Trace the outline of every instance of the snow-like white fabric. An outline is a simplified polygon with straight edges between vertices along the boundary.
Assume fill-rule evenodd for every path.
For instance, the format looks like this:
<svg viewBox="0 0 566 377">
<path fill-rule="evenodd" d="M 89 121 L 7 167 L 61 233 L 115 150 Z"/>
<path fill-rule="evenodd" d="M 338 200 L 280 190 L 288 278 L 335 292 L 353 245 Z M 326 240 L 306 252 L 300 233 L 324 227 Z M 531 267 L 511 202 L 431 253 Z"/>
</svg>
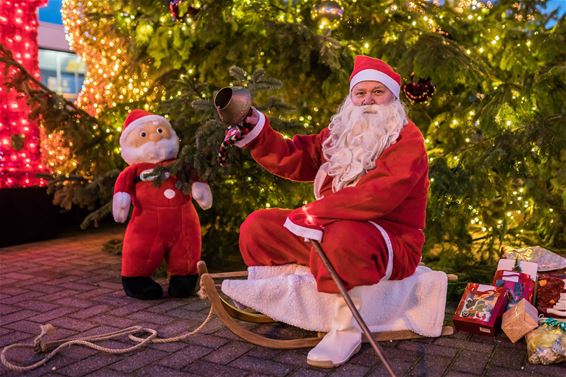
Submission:
<svg viewBox="0 0 566 377">
<path fill-rule="evenodd" d="M 224 293 L 236 301 L 267 315 L 276 320 L 307 330 L 326 332 L 331 330 L 338 295 L 319 292 L 313 275 L 307 267 L 294 265 L 250 267 L 248 280 L 224 280 L 221 288 Z M 362 303 L 360 313 L 372 332 L 387 331 L 410 330 L 423 336 L 436 337 L 441 335 L 445 311 L 447 287 L 447 277 L 445 273 L 419 266 L 414 274 L 404 280 L 382 281 L 372 286 L 361 286 L 353 288 L 350 293 L 360 298 Z"/>
</svg>

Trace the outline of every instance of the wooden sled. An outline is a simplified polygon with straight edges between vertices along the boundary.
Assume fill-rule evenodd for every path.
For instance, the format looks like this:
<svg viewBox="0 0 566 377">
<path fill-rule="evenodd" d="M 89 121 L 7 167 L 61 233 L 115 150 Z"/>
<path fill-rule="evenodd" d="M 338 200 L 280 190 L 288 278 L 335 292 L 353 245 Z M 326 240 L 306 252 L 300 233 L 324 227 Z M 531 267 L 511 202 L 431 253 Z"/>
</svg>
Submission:
<svg viewBox="0 0 566 377">
<path fill-rule="evenodd" d="M 261 324 L 262 323 L 274 323 L 278 322 L 263 314 L 241 309 L 232 304 L 220 294 L 218 288 L 220 284 L 216 283 L 214 279 L 222 279 L 247 278 L 247 271 L 243 271 L 219 273 L 209 273 L 204 261 L 199 261 L 197 265 L 201 281 L 201 287 L 203 287 L 206 295 L 215 313 L 225 326 L 236 335 L 245 340 L 253 344 L 269 348 L 282 349 L 313 348 L 323 337 L 325 333 L 320 333 L 316 336 L 297 339 L 276 339 L 267 337 L 254 332 L 243 326 L 237 321 L 242 321 Z M 421 338 L 426 338 L 409 330 L 403 330 L 401 331 L 393 331 L 373 333 L 374 339 L 378 341 L 403 340 Z M 454 334 L 454 328 L 451 326 L 443 326 L 441 336 L 448 336 Z M 448 275 L 449 280 L 457 280 L 456 275 Z M 367 338 L 363 340 L 367 343 Z"/>
</svg>

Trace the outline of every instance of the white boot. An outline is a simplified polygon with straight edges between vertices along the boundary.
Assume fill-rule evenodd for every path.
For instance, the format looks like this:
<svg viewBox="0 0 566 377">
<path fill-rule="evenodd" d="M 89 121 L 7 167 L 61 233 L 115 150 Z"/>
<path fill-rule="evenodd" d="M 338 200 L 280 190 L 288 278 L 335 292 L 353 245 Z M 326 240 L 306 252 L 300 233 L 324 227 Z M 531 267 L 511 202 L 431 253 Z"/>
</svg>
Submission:
<svg viewBox="0 0 566 377">
<path fill-rule="evenodd" d="M 326 368 L 331 368 L 339 366 L 345 363 L 355 354 L 360 350 L 362 341 L 362 333 L 357 324 L 350 310 L 342 296 L 338 295 L 336 302 L 335 313 L 331 331 L 327 333 L 317 346 L 310 350 L 307 356 L 307 364 L 315 367 Z M 357 298 L 351 297 L 359 312 L 361 305 L 361 301 Z"/>
</svg>

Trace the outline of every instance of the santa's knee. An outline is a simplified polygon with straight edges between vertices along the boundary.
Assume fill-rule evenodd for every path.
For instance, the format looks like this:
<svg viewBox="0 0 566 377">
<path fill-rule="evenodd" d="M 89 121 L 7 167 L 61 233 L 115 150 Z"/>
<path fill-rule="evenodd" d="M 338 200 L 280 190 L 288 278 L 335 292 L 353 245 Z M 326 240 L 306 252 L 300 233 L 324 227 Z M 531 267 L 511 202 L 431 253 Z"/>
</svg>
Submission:
<svg viewBox="0 0 566 377">
<path fill-rule="evenodd" d="M 257 251 L 261 249 L 261 242 L 266 240 L 269 236 L 267 216 L 267 210 L 256 210 L 246 217 L 246 218 L 240 227 L 239 241 L 239 245 L 242 257 L 247 265 L 252 265 L 257 264 L 254 262 Z"/>
</svg>

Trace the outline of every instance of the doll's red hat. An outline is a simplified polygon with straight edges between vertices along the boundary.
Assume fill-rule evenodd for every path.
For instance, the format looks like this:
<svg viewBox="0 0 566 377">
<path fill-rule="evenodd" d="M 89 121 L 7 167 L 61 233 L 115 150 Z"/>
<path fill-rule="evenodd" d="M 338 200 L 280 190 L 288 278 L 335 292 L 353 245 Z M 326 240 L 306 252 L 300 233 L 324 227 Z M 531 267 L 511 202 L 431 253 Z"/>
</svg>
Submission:
<svg viewBox="0 0 566 377">
<path fill-rule="evenodd" d="M 385 85 L 398 99 L 399 97 L 401 80 L 400 75 L 393 70 L 393 68 L 383 61 L 379 59 L 363 55 L 359 55 L 355 57 L 353 70 L 350 76 L 350 92 L 357 83 L 364 81 L 378 81 Z"/>
<path fill-rule="evenodd" d="M 161 124 L 165 123 L 171 128 L 171 124 L 165 117 L 151 113 L 141 109 L 136 109 L 131 111 L 128 115 L 125 120 L 122 128 L 122 132 L 120 138 L 120 144 L 122 144 L 126 137 L 143 123 L 155 121 Z"/>
</svg>

